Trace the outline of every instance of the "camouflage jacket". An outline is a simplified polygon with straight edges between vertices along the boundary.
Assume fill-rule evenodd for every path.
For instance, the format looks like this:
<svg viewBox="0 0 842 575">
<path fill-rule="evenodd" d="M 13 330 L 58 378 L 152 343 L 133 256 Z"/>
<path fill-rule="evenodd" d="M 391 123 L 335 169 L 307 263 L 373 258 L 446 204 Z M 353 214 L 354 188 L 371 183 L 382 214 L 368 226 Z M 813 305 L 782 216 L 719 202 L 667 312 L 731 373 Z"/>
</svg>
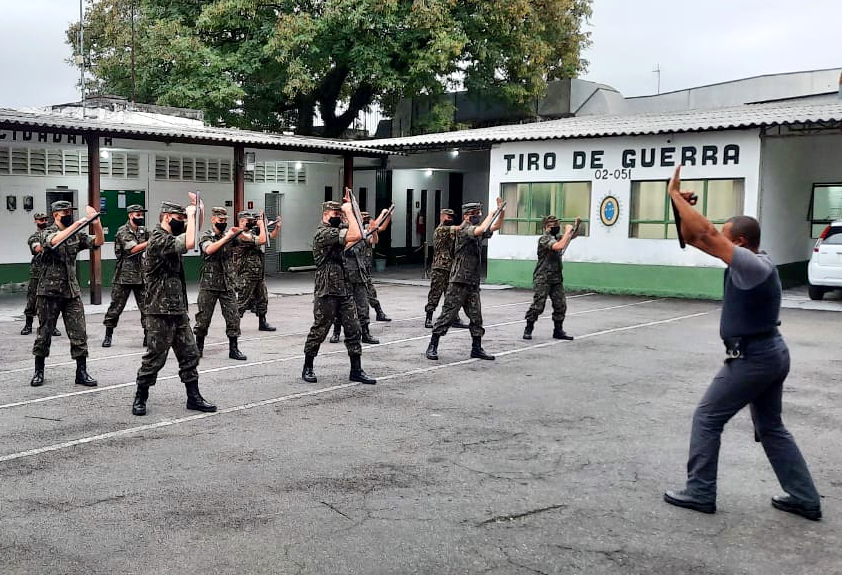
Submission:
<svg viewBox="0 0 842 575">
<path fill-rule="evenodd" d="M 80 232 L 70 237 L 61 247 L 56 249 L 51 245 L 51 241 L 60 231 L 56 225 L 52 225 L 39 232 L 40 243 L 44 249 L 38 286 L 37 295 L 42 296 L 73 298 L 82 296 L 76 273 L 76 258 L 80 251 L 94 248 L 95 236 Z"/>
<path fill-rule="evenodd" d="M 187 304 L 186 285 L 182 263 L 182 255 L 187 252 L 185 235 L 174 236 L 157 224 L 149 238 L 149 243 L 143 257 L 143 277 L 145 285 L 146 314 L 175 315 L 187 314 Z"/>
<path fill-rule="evenodd" d="M 30 278 L 36 278 L 40 277 L 41 269 L 42 269 L 43 253 L 36 253 L 35 248 L 41 244 L 41 230 L 37 230 L 30 235 L 27 241 L 28 246 L 33 257 L 32 256 L 30 267 Z"/>
<path fill-rule="evenodd" d="M 208 245 L 220 240 L 225 235 L 212 230 L 206 230 L 200 237 L 200 246 L 203 262 L 199 285 L 199 290 L 222 291 L 235 291 L 236 284 L 233 261 L 233 241 L 229 241 L 213 254 L 207 254 L 206 249 Z"/>
<path fill-rule="evenodd" d="M 552 250 L 552 246 L 559 238 L 547 232 L 539 238 L 537 252 L 538 259 L 536 265 L 533 275 L 533 282 L 551 284 L 562 283 L 562 261 L 561 252 Z"/>
<path fill-rule="evenodd" d="M 232 241 L 233 265 L 238 280 L 249 279 L 261 279 L 264 277 L 265 255 L 256 235 L 247 236 L 241 235 Z"/>
<path fill-rule="evenodd" d="M 344 248 L 347 229 L 334 228 L 322 222 L 317 229 L 313 242 L 314 262 L 317 268 L 315 275 L 315 288 L 314 293 L 315 297 L 334 296 L 347 296 L 346 283 L 347 279 L 345 269 Z"/>
<path fill-rule="evenodd" d="M 366 271 L 370 276 L 371 272 L 373 263 L 374 249 L 372 245 L 367 241 L 362 243 L 360 259 Z"/>
<path fill-rule="evenodd" d="M 115 234 L 114 248 L 117 259 L 113 284 L 143 284 L 142 253 L 132 254 L 131 250 L 136 246 L 148 240 L 150 235 L 147 229 L 140 226 L 135 232 L 128 223 L 120 227 Z"/>
<path fill-rule="evenodd" d="M 483 239 L 489 238 L 494 234 L 489 230 L 479 236 L 475 236 L 474 232 L 477 227 L 466 222 L 457 229 L 454 247 L 454 260 L 449 281 L 479 286 L 480 282 L 480 267 L 481 247 Z"/>
<path fill-rule="evenodd" d="M 366 283 L 369 269 L 367 268 L 363 259 L 364 255 L 366 242 L 360 241 L 350 249 L 344 250 L 346 277 L 352 283 Z"/>
<path fill-rule="evenodd" d="M 455 226 L 440 225 L 435 229 L 433 239 L 434 253 L 432 267 L 434 269 L 443 269 L 450 270 L 454 259 L 454 249 L 456 230 Z"/>
</svg>

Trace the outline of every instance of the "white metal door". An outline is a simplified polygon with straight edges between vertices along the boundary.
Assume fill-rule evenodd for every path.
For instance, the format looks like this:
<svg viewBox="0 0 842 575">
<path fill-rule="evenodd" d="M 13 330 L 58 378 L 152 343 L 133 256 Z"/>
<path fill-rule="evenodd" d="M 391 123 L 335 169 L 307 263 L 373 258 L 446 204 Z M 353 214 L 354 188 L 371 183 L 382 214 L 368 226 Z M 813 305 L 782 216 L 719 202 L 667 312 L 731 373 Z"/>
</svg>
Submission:
<svg viewBox="0 0 842 575">
<path fill-rule="evenodd" d="M 265 255 L 266 273 L 271 274 L 277 273 L 282 270 L 281 259 L 282 255 L 281 242 L 283 234 L 283 229 L 276 238 L 270 241 L 270 245 L 266 248 Z M 265 196 L 264 208 L 267 219 L 270 223 L 275 220 L 279 214 L 282 214 L 282 201 L 283 195 L 278 193 L 267 193 Z"/>
</svg>

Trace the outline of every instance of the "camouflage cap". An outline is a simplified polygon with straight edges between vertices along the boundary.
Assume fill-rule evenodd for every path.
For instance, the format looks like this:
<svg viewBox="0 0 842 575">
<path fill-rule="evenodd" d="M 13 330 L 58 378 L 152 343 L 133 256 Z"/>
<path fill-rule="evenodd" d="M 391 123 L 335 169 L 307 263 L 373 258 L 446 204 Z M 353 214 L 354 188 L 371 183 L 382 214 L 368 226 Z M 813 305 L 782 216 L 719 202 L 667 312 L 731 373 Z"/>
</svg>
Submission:
<svg viewBox="0 0 842 575">
<path fill-rule="evenodd" d="M 239 212 L 238 211 L 237 218 L 240 219 L 255 219 L 258 217 L 256 212 L 247 210 L 243 210 Z"/>
<path fill-rule="evenodd" d="M 452 216 L 455 215 L 455 214 L 453 210 L 448 208 L 443 208 L 440 210 L 440 214 L 443 215 L 448 215 Z"/>
<path fill-rule="evenodd" d="M 126 209 L 127 213 L 143 212 L 147 212 L 147 210 L 142 206 L 138 204 L 131 204 L 133 205 L 129 205 Z"/>
<path fill-rule="evenodd" d="M 470 202 L 462 204 L 462 212 L 481 211 L 483 206 L 481 202 Z"/>
<path fill-rule="evenodd" d="M 221 217 L 226 217 L 228 216 L 226 208 L 222 207 L 213 207 L 212 206 L 211 211 L 212 216 Z"/>
<path fill-rule="evenodd" d="M 556 223 L 559 221 L 557 217 L 553 215 L 548 215 L 543 218 L 543 225 L 545 226 L 551 223 Z"/>
<path fill-rule="evenodd" d="M 54 212 L 65 210 L 73 210 L 77 209 L 71 205 L 73 204 L 69 201 L 62 200 L 56 201 L 51 204 L 51 212 L 56 213 Z"/>
<path fill-rule="evenodd" d="M 325 201 L 322 205 L 323 212 L 333 210 L 341 210 L 341 206 L 340 202 L 334 201 Z"/>
<path fill-rule="evenodd" d="M 38 212 L 34 213 L 33 218 L 35 220 L 43 219 L 47 219 L 48 216 L 45 213 L 41 212 Z"/>
<path fill-rule="evenodd" d="M 182 215 L 186 215 L 186 211 L 185 208 L 178 204 L 171 202 L 164 201 L 161 205 L 161 213 L 177 214 Z"/>
</svg>

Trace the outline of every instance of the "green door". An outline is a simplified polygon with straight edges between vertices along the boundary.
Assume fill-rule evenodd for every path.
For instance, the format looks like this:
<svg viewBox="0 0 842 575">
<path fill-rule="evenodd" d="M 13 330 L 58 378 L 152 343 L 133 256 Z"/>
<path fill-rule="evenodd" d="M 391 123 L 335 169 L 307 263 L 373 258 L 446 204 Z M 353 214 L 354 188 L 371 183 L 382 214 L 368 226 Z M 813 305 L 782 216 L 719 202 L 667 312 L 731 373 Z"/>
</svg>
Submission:
<svg viewBox="0 0 842 575">
<path fill-rule="evenodd" d="M 133 204 L 138 204 L 145 207 L 145 191 L 141 190 L 102 190 L 100 196 L 100 210 L 105 212 L 101 217 L 106 242 L 114 241 L 114 236 L 118 228 L 127 222 L 128 217 L 126 208 Z"/>
</svg>

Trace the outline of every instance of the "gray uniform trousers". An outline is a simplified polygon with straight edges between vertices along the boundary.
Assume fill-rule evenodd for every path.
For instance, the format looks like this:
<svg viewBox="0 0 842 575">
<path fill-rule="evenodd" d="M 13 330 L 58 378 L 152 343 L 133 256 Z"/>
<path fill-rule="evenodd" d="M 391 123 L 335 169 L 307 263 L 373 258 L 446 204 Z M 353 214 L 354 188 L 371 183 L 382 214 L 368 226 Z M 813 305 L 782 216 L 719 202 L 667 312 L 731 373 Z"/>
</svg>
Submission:
<svg viewBox="0 0 842 575">
<path fill-rule="evenodd" d="M 745 357 L 727 360 L 710 385 L 694 413 L 689 451 L 687 492 L 705 501 L 715 502 L 718 461 L 721 436 L 725 424 L 746 405 L 750 406 L 759 438 L 780 484 L 784 491 L 806 505 L 820 505 L 820 499 L 803 456 L 781 419 L 783 383 L 790 369 L 790 357 L 788 348 L 780 335 L 764 339 L 749 341 L 744 348 Z"/>
</svg>

